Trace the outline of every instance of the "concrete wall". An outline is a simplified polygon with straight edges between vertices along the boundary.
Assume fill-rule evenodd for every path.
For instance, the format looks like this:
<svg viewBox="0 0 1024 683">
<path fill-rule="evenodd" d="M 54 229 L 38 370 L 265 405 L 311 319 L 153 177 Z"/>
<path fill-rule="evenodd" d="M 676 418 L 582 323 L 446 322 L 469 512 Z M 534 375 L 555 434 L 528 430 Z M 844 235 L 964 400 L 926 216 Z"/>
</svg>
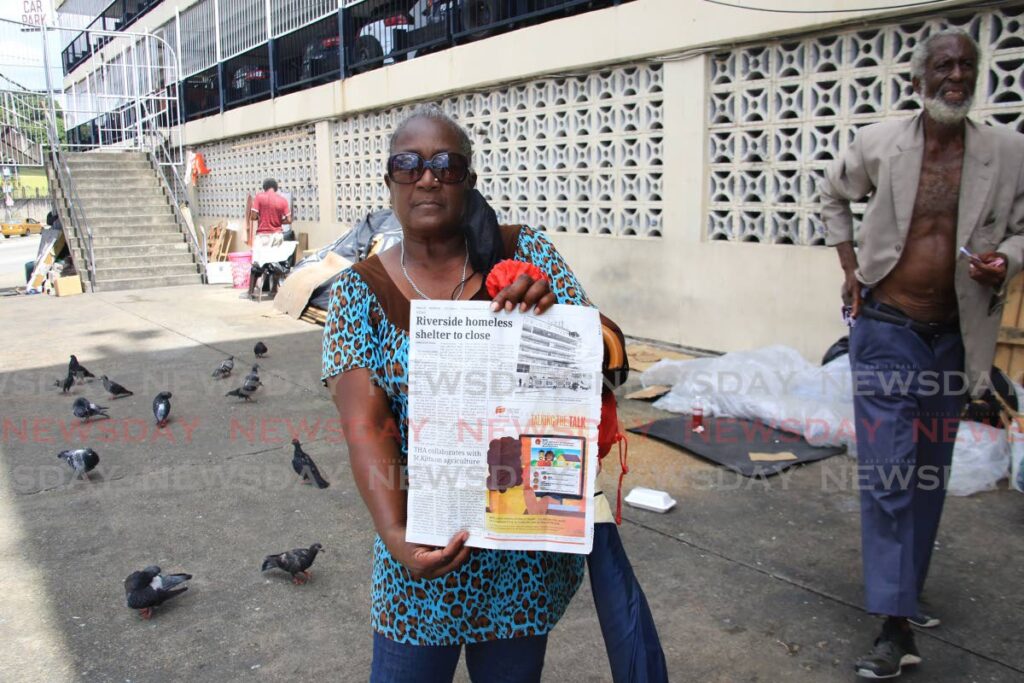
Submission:
<svg viewBox="0 0 1024 683">
<path fill-rule="evenodd" d="M 45 225 L 46 214 L 50 211 L 51 205 L 49 199 L 14 199 L 14 206 L 9 209 L 10 222 L 15 223 L 23 222 L 27 219 L 31 218 Z M 8 214 L 6 209 L 2 209 L 0 213 L 6 223 L 8 219 Z"/>
<path fill-rule="evenodd" d="M 312 89 L 191 122 L 185 126 L 185 143 L 200 149 L 208 143 L 315 121 L 320 221 L 296 223 L 296 230 L 310 233 L 310 247 L 325 244 L 348 229 L 333 220 L 335 203 L 329 121 L 359 112 L 385 110 L 401 103 L 428 99 L 551 74 L 574 73 L 605 65 L 653 59 L 664 60 L 664 234 L 658 238 L 550 233 L 553 240 L 577 272 L 593 300 L 630 335 L 715 351 L 729 351 L 779 343 L 789 345 L 815 361 L 845 331 L 839 314 L 841 273 L 834 252 L 821 247 L 707 241 L 705 234 L 705 211 L 708 204 L 706 94 L 708 87 L 706 52 L 758 40 L 907 15 L 908 9 L 887 11 L 889 0 L 862 0 L 857 6 L 876 9 L 859 13 L 785 14 L 733 9 L 696 0 L 637 0 L 620 6 L 551 22 L 436 53 Z M 932 16 L 966 3 L 956 0 L 927 7 Z M 789 9 L 818 9 L 815 0 L 794 0 L 785 4 Z M 155 27 L 167 19 L 166 8 L 143 21 Z M 777 7 L 778 0 L 744 0 L 749 6 Z M 200 215 L 198 220 L 207 225 L 220 217 Z"/>
</svg>

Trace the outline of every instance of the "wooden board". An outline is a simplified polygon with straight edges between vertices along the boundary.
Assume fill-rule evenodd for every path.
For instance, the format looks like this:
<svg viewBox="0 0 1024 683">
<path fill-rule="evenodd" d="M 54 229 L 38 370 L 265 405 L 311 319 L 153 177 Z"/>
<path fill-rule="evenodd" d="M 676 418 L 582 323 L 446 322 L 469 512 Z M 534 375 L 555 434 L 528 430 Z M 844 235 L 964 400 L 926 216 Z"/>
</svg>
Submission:
<svg viewBox="0 0 1024 683">
<path fill-rule="evenodd" d="M 1011 282 L 1007 292 L 1007 298 L 1004 306 L 1000 332 L 997 341 L 994 365 L 1003 370 L 1014 382 L 1021 383 L 1024 378 L 1024 272 Z"/>
<path fill-rule="evenodd" d="M 627 353 L 630 369 L 639 372 L 646 370 L 662 359 L 677 360 L 689 360 L 695 357 L 686 353 L 657 347 L 652 345 L 638 342 L 632 342 L 627 345 Z"/>
<path fill-rule="evenodd" d="M 309 305 L 300 317 L 301 320 L 322 326 L 324 326 L 326 322 L 327 312 L 321 309 Z"/>
<path fill-rule="evenodd" d="M 208 261 L 213 262 L 225 261 L 230 248 L 232 233 L 227 228 L 226 222 L 222 220 L 212 227 L 210 229 L 208 236 Z"/>
<path fill-rule="evenodd" d="M 258 220 L 252 220 L 252 209 L 254 198 L 253 194 L 248 194 L 246 198 L 245 215 L 244 223 L 246 227 L 246 243 L 251 249 L 253 242 L 255 233 L 258 226 Z"/>
</svg>

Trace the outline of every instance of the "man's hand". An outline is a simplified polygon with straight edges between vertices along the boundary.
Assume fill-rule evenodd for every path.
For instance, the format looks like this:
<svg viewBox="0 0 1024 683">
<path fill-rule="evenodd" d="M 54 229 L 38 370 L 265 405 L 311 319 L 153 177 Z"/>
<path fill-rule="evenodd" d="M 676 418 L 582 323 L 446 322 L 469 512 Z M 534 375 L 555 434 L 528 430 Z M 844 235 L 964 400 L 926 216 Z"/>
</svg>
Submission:
<svg viewBox="0 0 1024 683">
<path fill-rule="evenodd" d="M 414 579 L 434 579 L 455 570 L 468 559 L 471 548 L 465 545 L 470 533 L 461 531 L 454 535 L 446 547 L 439 548 L 405 542 L 405 527 L 394 527 L 381 537 L 392 556 L 408 570 Z"/>
<path fill-rule="evenodd" d="M 1007 258 L 1004 254 L 997 252 L 984 252 L 971 259 L 969 265 L 969 274 L 972 279 L 981 284 L 997 289 L 1002 285 L 1006 276 Z"/>
<path fill-rule="evenodd" d="M 862 301 L 861 292 L 861 285 L 856 276 L 855 271 L 851 270 L 846 272 L 845 279 L 841 292 L 844 305 L 851 306 L 851 317 L 856 319 L 859 315 Z"/>
</svg>

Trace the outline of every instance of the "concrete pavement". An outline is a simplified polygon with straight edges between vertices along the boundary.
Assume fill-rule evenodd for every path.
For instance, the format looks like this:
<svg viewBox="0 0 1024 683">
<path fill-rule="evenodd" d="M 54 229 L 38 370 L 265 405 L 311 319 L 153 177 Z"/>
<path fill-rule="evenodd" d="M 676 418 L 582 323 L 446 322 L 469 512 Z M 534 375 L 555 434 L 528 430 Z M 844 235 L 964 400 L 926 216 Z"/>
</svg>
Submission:
<svg viewBox="0 0 1024 683">
<path fill-rule="evenodd" d="M 366 680 L 370 659 L 368 612 L 371 523 L 347 470 L 346 450 L 330 423 L 335 411 L 319 381 L 321 329 L 274 314 L 270 304 L 246 302 L 231 288 L 198 286 L 56 298 L 39 296 L 0 299 L 0 340 L 3 350 L 0 383 L 0 681 L 131 681 Z M 878 623 L 860 610 L 859 517 L 848 458 L 838 457 L 765 481 L 743 479 L 661 445 L 631 435 L 628 487 L 646 485 L 668 490 L 680 505 L 666 516 L 627 509 L 621 533 L 659 625 L 673 681 L 853 681 L 851 662 L 869 646 Z M 905 681 L 1019 681 L 1024 675 L 1019 561 L 1024 555 L 1024 497 L 1004 490 L 949 501 L 927 593 L 944 626 L 917 637 L 926 662 Z M 610 677 L 587 583 L 549 641 L 545 681 L 607 681 Z M 122 580 L 131 570 L 151 564 L 196 575 L 190 590 L 145 622 L 125 607 Z M 326 547 L 306 587 L 258 570 L 263 555 L 318 541 Z M 108 374 L 137 395 L 108 403 L 98 382 L 77 386 L 69 397 L 50 386 L 65 370 L 70 352 L 97 374 Z M 298 484 L 289 466 L 292 433 L 297 434 L 333 486 L 323 492 Z M 256 404 L 223 397 L 243 375 L 259 338 L 271 348 L 260 369 L 265 386 Z M 102 460 L 91 482 L 76 482 L 54 454 L 78 444 L 94 446 Z M 112 418 L 84 430 L 71 416 L 70 404 L 79 395 L 110 406 Z M 151 397 L 164 389 L 174 392 L 171 429 L 152 430 Z M 661 414 L 645 403 L 620 401 L 620 418 L 631 426 Z M 218 383 L 208 375 L 229 354 L 236 356 L 236 376 Z M 602 476 L 612 492 L 619 468 L 610 462 Z"/>
</svg>

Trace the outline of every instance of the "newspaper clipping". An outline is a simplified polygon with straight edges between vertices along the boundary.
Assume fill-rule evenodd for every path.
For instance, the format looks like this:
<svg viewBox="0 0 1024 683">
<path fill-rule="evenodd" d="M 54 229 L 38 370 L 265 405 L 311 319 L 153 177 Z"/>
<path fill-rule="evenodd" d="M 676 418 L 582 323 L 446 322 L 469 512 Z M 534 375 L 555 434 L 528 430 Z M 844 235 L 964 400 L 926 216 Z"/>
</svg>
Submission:
<svg viewBox="0 0 1024 683">
<path fill-rule="evenodd" d="M 597 427 L 600 416 L 602 342 L 598 310 L 580 306 L 556 305 L 544 313 L 490 312 L 490 301 L 457 301 L 415 300 L 411 310 L 409 375 L 408 542 L 444 546 L 460 529 L 470 531 L 468 546 L 485 548 L 590 553 L 593 533 L 593 495 L 597 462 Z"/>
</svg>

